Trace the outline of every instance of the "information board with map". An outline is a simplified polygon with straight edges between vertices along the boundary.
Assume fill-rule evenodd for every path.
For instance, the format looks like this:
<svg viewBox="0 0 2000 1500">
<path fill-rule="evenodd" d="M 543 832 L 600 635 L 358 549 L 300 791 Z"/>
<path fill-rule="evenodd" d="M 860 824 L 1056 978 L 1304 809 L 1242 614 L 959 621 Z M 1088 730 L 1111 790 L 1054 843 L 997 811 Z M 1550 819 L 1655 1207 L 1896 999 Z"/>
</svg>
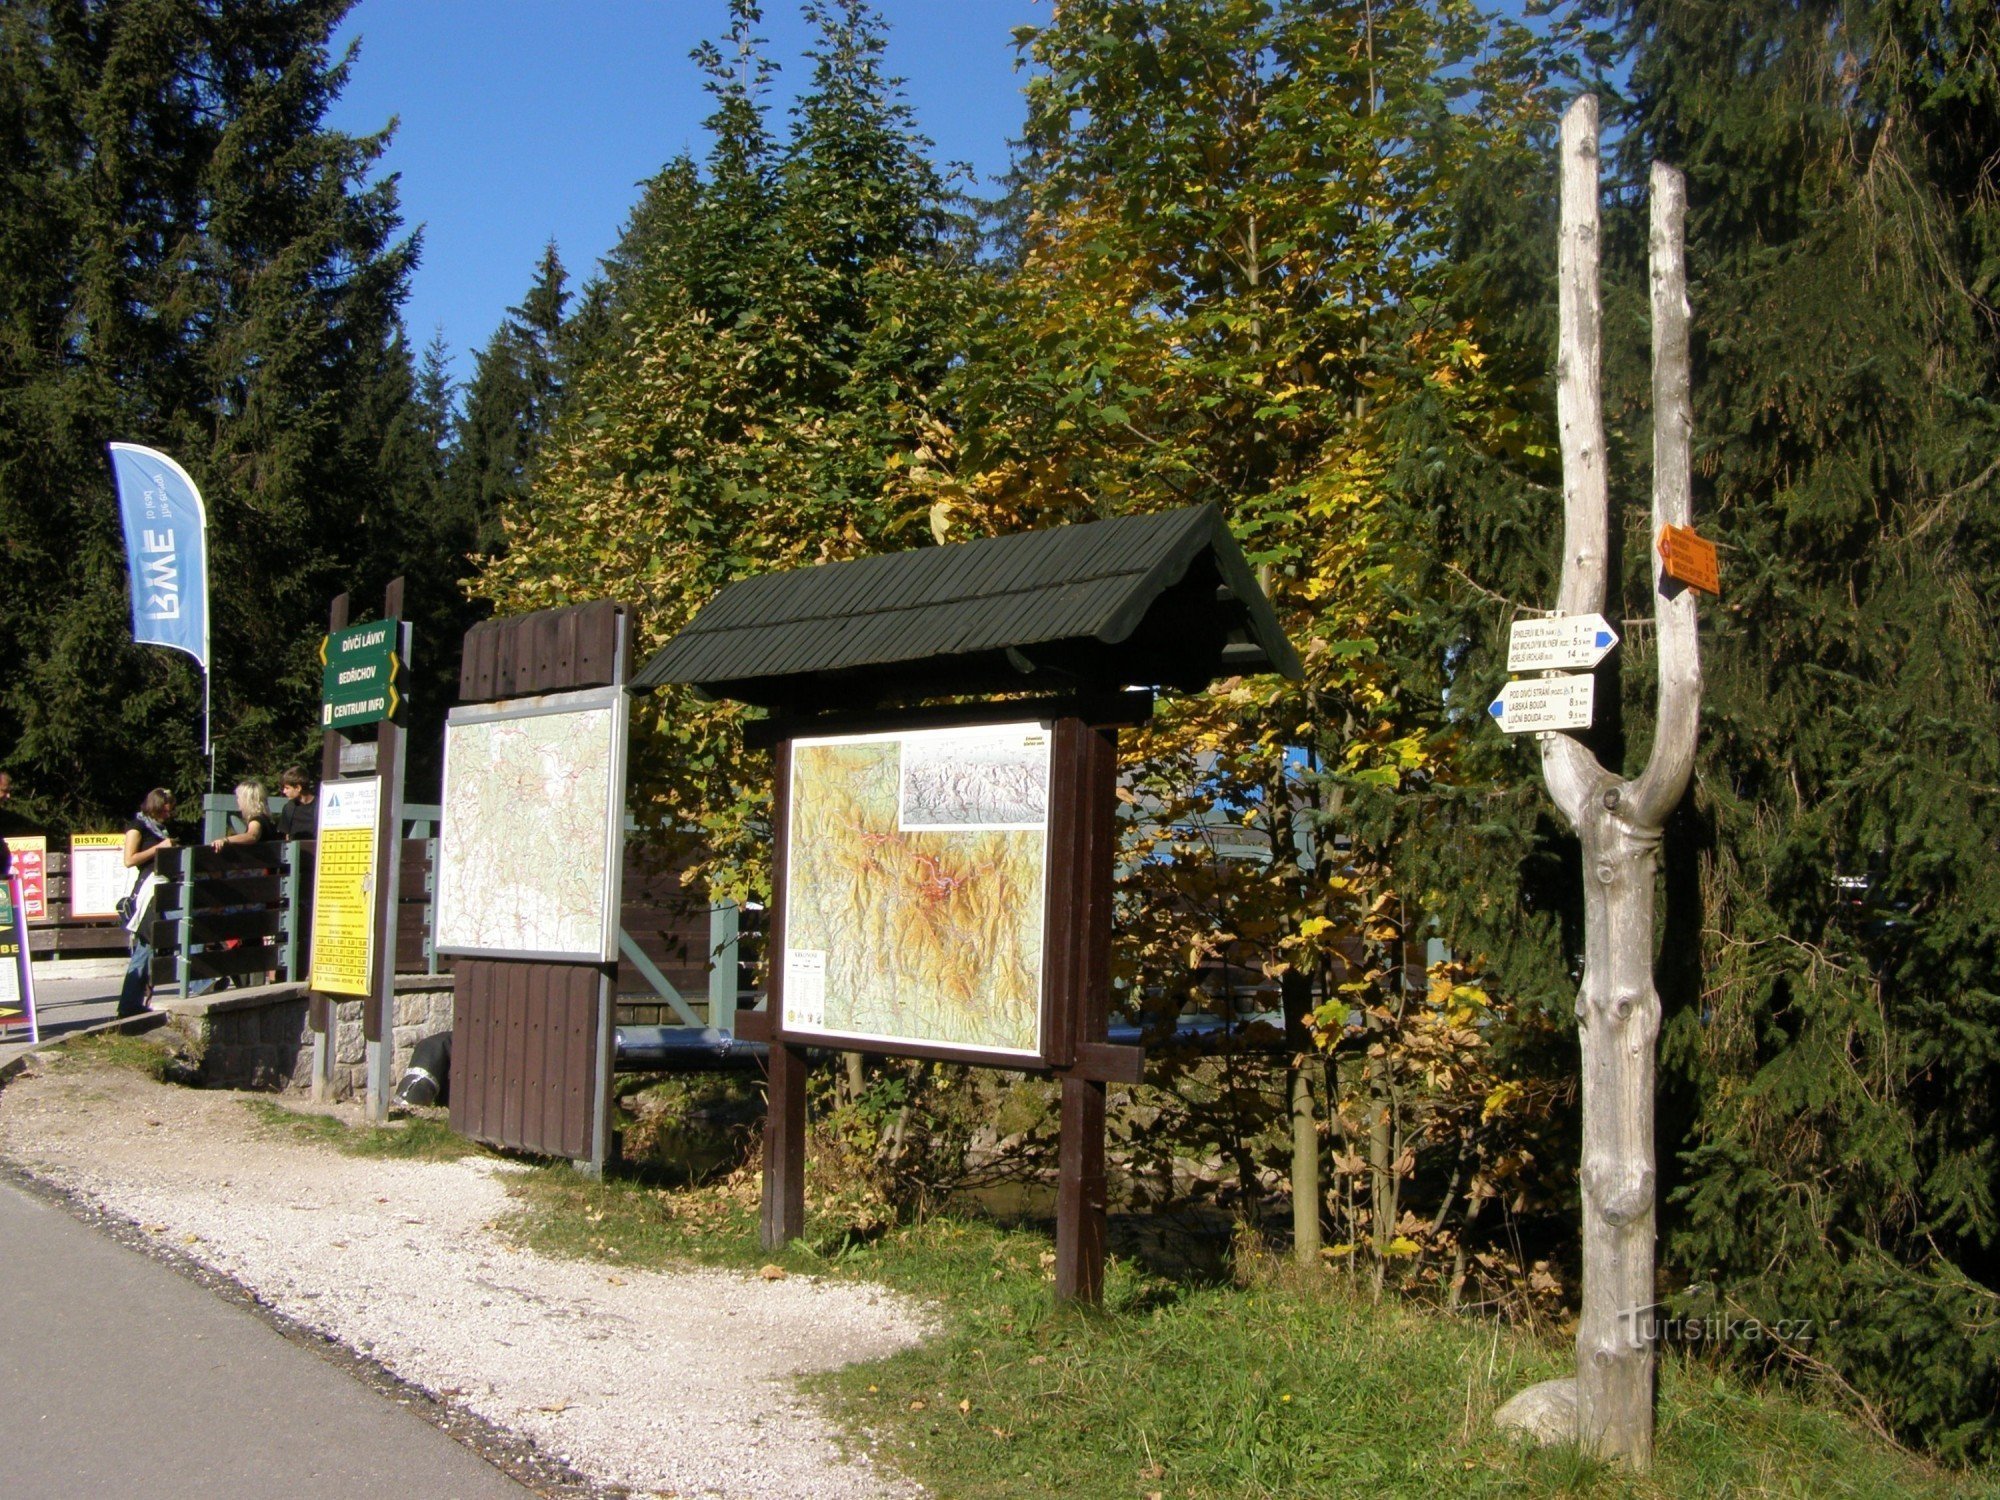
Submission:
<svg viewBox="0 0 2000 1500">
<path fill-rule="evenodd" d="M 783 920 L 783 1029 L 789 1036 L 974 1049 L 1009 1059 L 1033 1059 L 1042 1052 L 1051 728 L 1035 722 L 793 739 Z"/>
<path fill-rule="evenodd" d="M 435 895 L 436 949 L 444 953 L 606 963 L 616 958 L 627 714 L 625 692 L 612 688 L 454 708 L 447 724 L 442 812 Z"/>
</svg>

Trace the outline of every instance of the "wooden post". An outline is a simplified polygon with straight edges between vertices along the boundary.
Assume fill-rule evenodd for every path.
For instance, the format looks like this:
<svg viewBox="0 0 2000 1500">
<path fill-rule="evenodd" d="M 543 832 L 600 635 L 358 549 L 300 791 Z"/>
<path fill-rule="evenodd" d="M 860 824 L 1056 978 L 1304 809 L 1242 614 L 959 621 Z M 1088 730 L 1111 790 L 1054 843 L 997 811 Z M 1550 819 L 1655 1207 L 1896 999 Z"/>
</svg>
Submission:
<svg viewBox="0 0 2000 1500">
<path fill-rule="evenodd" d="M 1105 1252 L 1107 1193 L 1105 1150 L 1106 1087 L 1103 1082 L 1070 1074 L 1061 1079 L 1061 1091 L 1055 1294 L 1058 1300 L 1097 1303 L 1102 1301 Z"/>
<path fill-rule="evenodd" d="M 379 1123 L 387 1120 L 394 1081 L 394 1028 L 396 953 L 400 894 L 401 832 L 403 794 L 403 729 L 392 718 L 384 718 L 378 728 L 376 773 L 380 780 L 375 847 L 374 952 L 373 995 L 362 1005 L 367 1046 L 367 1104 L 369 1119 Z M 400 622 L 404 603 L 404 579 L 399 576 L 386 585 L 382 618 Z M 408 652 L 408 634 L 398 623 L 397 652 Z"/>
<path fill-rule="evenodd" d="M 309 991 L 309 1024 L 314 1036 L 313 1097 L 316 1102 L 330 1102 L 333 1096 L 333 1078 L 337 1059 L 336 1012 L 333 1000 L 327 995 Z M 338 731 L 328 728 L 323 733 L 317 799 L 324 796 L 326 786 L 340 775 L 340 750 L 347 738 Z M 328 635 L 344 630 L 350 619 L 350 595 L 343 591 L 332 600 L 329 611 Z M 293 977 L 305 980 L 309 974 L 301 973 Z M 309 952 L 310 932 L 304 951 Z"/>
<path fill-rule="evenodd" d="M 1068 966 L 1073 974 L 1074 1040 L 1079 1055 L 1106 1040 L 1109 1014 L 1109 957 L 1116 804 L 1117 731 L 1071 719 L 1056 723 L 1056 754 L 1073 758 L 1073 784 L 1082 835 L 1076 848 L 1076 920 L 1068 929 L 1068 953 L 1052 940 L 1044 962 Z M 1055 1292 L 1058 1301 L 1102 1302 L 1108 1192 L 1105 1168 L 1106 1083 L 1079 1066 L 1062 1076 L 1056 1238 Z M 1067 858 L 1066 852 L 1052 848 L 1051 858 Z"/>
<path fill-rule="evenodd" d="M 769 1054 L 760 1236 L 765 1249 L 777 1250 L 805 1233 L 804 1173 L 806 1062 L 804 1051 L 779 1039 L 783 1020 L 783 912 L 786 875 L 792 750 L 789 739 L 779 742 L 775 750 L 772 825 L 775 833 L 767 947 Z"/>
<path fill-rule="evenodd" d="M 1663 823 L 1686 791 L 1693 765 L 1701 686 L 1694 594 L 1656 573 L 1658 725 L 1645 771 L 1629 782 L 1607 769 L 1576 739 L 1554 734 L 1544 742 L 1543 771 L 1552 798 L 1580 836 L 1585 900 L 1585 968 L 1577 1006 L 1582 1058 L 1583 1298 L 1577 1332 L 1576 1437 L 1584 1451 L 1646 1470 L 1653 1450 L 1655 1189 L 1654 1092 L 1660 1006 L 1653 978 L 1653 911 Z M 1564 472 L 1565 538 L 1559 609 L 1566 615 L 1604 610 L 1612 574 L 1600 389 L 1597 208 L 1599 159 L 1595 100 L 1585 95 L 1574 103 L 1562 121 L 1559 409 Z M 1680 174 L 1656 162 L 1651 172 L 1654 443 L 1653 528 L 1691 522 L 1688 321 L 1682 249 L 1685 191 Z"/>
</svg>

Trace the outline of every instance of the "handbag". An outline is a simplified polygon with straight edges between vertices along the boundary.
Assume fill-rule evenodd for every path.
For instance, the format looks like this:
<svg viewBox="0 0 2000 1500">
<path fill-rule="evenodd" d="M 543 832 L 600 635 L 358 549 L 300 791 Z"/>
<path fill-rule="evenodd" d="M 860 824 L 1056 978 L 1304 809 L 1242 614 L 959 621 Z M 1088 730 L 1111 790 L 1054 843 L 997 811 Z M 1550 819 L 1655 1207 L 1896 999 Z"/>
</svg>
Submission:
<svg viewBox="0 0 2000 1500">
<path fill-rule="evenodd" d="M 162 878 L 154 871 L 148 870 L 131 894 L 119 900 L 116 907 L 128 933 L 142 942 L 151 943 L 154 923 L 156 919 L 156 894 Z"/>
</svg>

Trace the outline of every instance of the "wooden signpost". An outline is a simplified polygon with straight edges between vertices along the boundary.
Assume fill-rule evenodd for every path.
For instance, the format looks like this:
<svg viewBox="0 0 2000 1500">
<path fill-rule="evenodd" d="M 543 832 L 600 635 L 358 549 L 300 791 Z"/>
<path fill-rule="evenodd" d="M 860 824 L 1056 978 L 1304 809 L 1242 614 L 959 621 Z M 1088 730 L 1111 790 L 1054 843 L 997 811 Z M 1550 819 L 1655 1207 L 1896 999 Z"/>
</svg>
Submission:
<svg viewBox="0 0 2000 1500">
<path fill-rule="evenodd" d="M 1693 767 L 1701 690 L 1695 592 L 1716 587 L 1713 553 L 1691 530 L 1689 321 L 1682 244 L 1686 184 L 1679 173 L 1657 162 L 1652 166 L 1650 255 L 1653 329 L 1653 523 L 1670 566 L 1654 598 L 1659 699 L 1654 740 L 1643 772 L 1629 780 L 1606 766 L 1576 737 L 1552 733 L 1541 745 L 1549 795 L 1580 838 L 1585 909 L 1584 970 L 1576 1007 L 1581 1042 L 1583 1275 L 1574 1378 L 1530 1387 L 1496 1412 L 1496 1421 L 1547 1437 L 1573 1438 L 1586 1453 L 1646 1470 L 1653 1452 L 1656 1165 L 1654 1139 L 1656 1050 L 1661 1008 L 1653 977 L 1656 882 L 1664 824 L 1687 790 Z M 1558 609 L 1572 617 L 1601 611 L 1611 594 L 1612 537 L 1602 413 L 1598 227 L 1599 155 L 1595 99 L 1585 95 L 1568 109 L 1561 126 L 1558 413 L 1563 460 L 1564 536 Z"/>
<path fill-rule="evenodd" d="M 315 1034 L 314 1096 L 330 1094 L 335 1050 L 332 994 L 362 996 L 368 1115 L 377 1122 L 387 1119 L 394 1080 L 394 975 L 400 883 L 400 835 L 403 807 L 404 731 L 394 714 L 402 705 L 392 680 L 411 652 L 410 625 L 402 619 L 404 580 L 398 577 L 385 588 L 382 620 L 349 627 L 349 596 L 343 592 L 332 603 L 321 658 L 325 665 L 320 806 L 323 823 L 339 787 L 352 788 L 352 799 L 372 813 L 373 839 L 364 847 L 351 828 L 337 827 L 333 857 L 346 860 L 358 851 L 367 868 L 316 869 L 316 890 L 322 876 L 338 879 L 334 899 L 315 909 L 310 1024 Z M 374 743 L 351 744 L 346 731 L 369 724 L 378 725 Z M 366 923 L 365 937 L 353 927 L 357 921 Z M 328 945 L 324 960 L 320 949 L 323 935 Z"/>
</svg>

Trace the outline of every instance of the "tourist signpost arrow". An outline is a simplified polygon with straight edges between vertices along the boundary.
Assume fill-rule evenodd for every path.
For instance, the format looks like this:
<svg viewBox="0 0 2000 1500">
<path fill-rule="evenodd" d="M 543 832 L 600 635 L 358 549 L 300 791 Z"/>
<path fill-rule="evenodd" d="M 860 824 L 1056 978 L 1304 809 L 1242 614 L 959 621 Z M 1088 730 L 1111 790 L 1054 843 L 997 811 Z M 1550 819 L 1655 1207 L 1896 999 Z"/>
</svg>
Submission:
<svg viewBox="0 0 2000 1500">
<path fill-rule="evenodd" d="M 396 683 L 401 664 L 396 650 L 400 623 L 392 618 L 334 631 L 323 639 L 322 728 L 342 730 L 395 717 L 402 702 Z"/>
<path fill-rule="evenodd" d="M 1509 672 L 1593 669 L 1621 639 L 1601 614 L 1587 614 L 1516 620 L 1511 626 L 1507 664 Z"/>
<path fill-rule="evenodd" d="M 1657 540 L 1657 547 L 1666 576 L 1700 591 L 1719 596 L 1719 573 L 1717 547 L 1690 527 L 1668 524 L 1661 528 Z"/>
<path fill-rule="evenodd" d="M 1488 709 L 1503 731 L 1510 733 L 1570 730 L 1589 727 L 1592 723 L 1595 678 L 1584 674 L 1509 681 Z"/>
</svg>

